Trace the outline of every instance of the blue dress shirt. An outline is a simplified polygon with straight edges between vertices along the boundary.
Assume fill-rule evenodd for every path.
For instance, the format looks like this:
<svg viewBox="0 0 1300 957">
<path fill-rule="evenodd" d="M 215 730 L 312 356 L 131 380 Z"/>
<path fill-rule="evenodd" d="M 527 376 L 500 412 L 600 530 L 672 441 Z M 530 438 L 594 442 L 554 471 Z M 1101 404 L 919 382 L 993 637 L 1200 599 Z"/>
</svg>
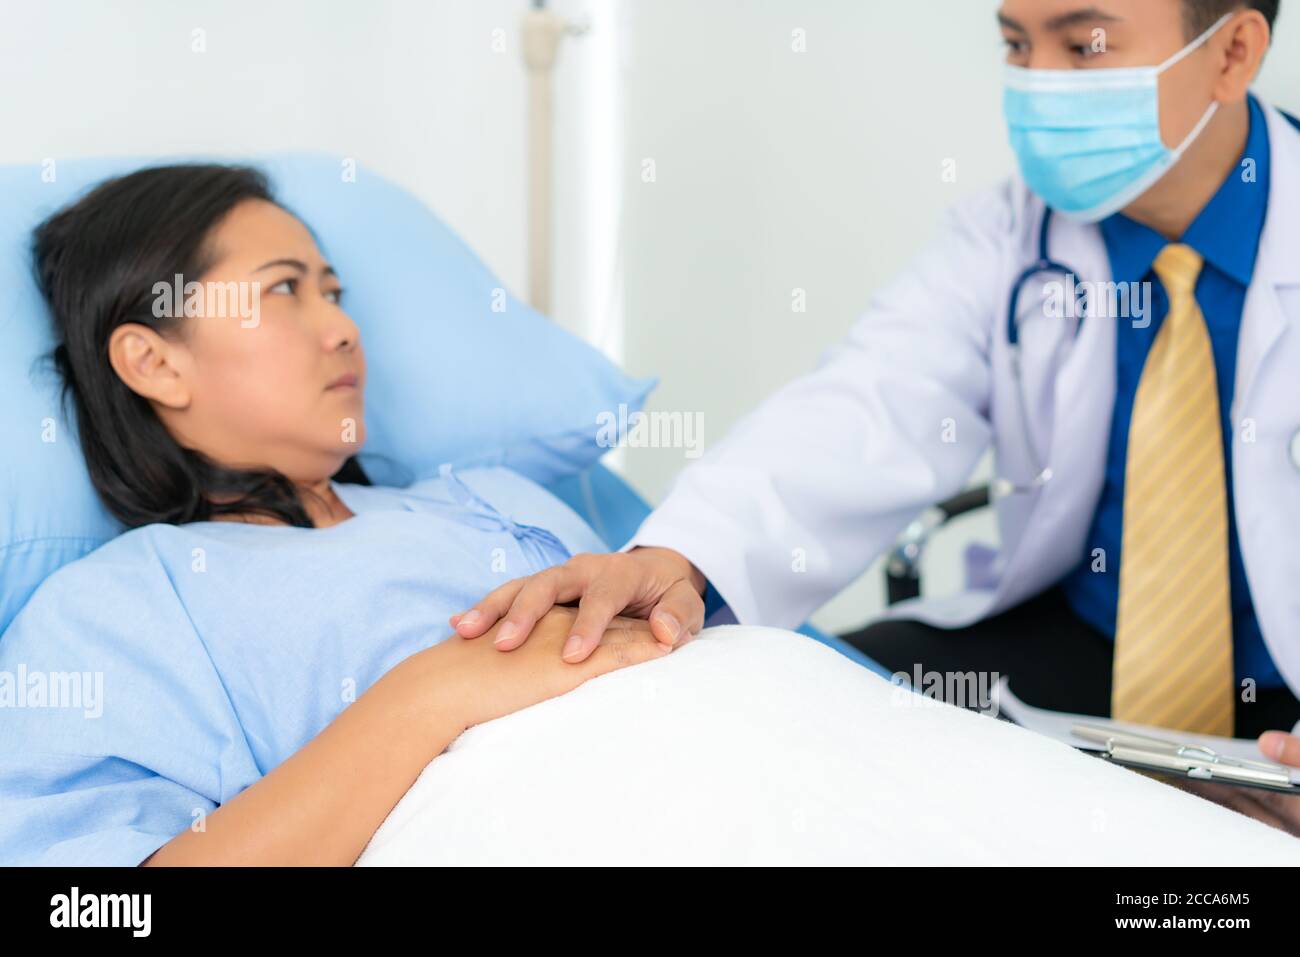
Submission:
<svg viewBox="0 0 1300 957">
<path fill-rule="evenodd" d="M 1266 212 L 1269 187 L 1269 143 L 1265 115 L 1253 96 L 1249 102 L 1249 133 L 1243 157 L 1180 240 L 1200 253 L 1206 261 L 1196 287 L 1196 298 L 1206 320 L 1213 350 L 1223 431 L 1229 514 L 1229 553 L 1235 670 L 1238 681 L 1251 677 L 1259 687 L 1281 687 L 1284 683 L 1263 641 L 1244 569 L 1232 505 L 1233 487 L 1231 451 L 1234 439 L 1230 415 L 1235 379 L 1239 328 Z M 1103 490 L 1089 534 L 1083 563 L 1063 581 L 1065 593 L 1074 612 L 1099 631 L 1114 637 L 1119 591 L 1126 453 L 1131 415 L 1144 362 L 1168 309 L 1168 295 L 1152 272 L 1153 260 L 1168 241 L 1155 231 L 1118 213 L 1100 223 L 1115 282 L 1152 282 L 1150 325 L 1138 329 L 1131 321 L 1117 320 L 1116 394 Z M 1106 571 L 1092 571 L 1093 549 L 1105 549 Z"/>
</svg>

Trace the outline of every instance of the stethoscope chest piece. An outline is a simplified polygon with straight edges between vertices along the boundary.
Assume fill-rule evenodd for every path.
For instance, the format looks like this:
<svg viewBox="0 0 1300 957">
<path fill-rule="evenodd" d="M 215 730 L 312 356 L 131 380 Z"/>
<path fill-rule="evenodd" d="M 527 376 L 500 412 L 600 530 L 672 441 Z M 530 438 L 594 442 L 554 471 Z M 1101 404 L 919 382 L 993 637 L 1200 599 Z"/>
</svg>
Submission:
<svg viewBox="0 0 1300 957">
<path fill-rule="evenodd" d="M 1289 450 L 1292 465 L 1300 472 L 1300 429 L 1297 429 L 1292 438 Z"/>
</svg>

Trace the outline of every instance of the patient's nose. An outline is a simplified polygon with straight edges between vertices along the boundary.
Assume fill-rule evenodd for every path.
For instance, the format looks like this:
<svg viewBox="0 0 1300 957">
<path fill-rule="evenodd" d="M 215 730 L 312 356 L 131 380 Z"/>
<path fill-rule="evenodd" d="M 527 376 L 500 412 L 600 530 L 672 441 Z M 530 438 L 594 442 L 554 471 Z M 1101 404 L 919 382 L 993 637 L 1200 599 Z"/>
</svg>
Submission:
<svg viewBox="0 0 1300 957">
<path fill-rule="evenodd" d="M 326 327 L 326 348 L 330 351 L 350 351 L 358 346 L 360 335 L 359 329 L 353 321 L 345 315 L 339 315 L 328 321 Z"/>
</svg>

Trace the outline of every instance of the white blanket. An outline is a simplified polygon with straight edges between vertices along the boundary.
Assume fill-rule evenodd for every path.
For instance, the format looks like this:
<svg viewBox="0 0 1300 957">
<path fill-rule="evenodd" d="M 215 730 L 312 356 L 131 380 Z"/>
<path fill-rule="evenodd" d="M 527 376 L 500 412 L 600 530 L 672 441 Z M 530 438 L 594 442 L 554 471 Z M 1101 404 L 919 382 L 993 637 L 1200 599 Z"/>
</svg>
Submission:
<svg viewBox="0 0 1300 957">
<path fill-rule="evenodd" d="M 1184 792 L 989 717 L 939 704 L 902 690 L 808 638 L 775 629 L 729 626 L 709 630 L 668 657 L 593 680 L 569 695 L 469 730 L 428 767 L 381 827 L 358 863 L 365 865 L 448 864 L 1199 864 L 1300 864 L 1300 841 Z"/>
</svg>

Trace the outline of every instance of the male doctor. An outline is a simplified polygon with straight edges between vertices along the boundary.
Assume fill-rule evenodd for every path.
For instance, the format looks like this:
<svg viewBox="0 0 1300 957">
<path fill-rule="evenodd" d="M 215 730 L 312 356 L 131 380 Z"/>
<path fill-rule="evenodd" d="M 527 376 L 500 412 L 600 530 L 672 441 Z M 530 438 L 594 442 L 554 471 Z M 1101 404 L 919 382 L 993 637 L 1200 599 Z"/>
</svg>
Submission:
<svg viewBox="0 0 1300 957">
<path fill-rule="evenodd" d="M 972 556 L 968 589 L 955 597 L 906 602 L 851 640 L 893 671 L 998 671 L 1032 704 L 1197 732 L 1257 736 L 1267 757 L 1300 765 L 1300 739 L 1287 734 L 1300 718 L 1300 264 L 1300 129 L 1248 91 L 1268 48 L 1280 0 L 1005 0 L 997 16 L 1008 50 L 1003 107 L 1021 175 L 957 207 L 932 245 L 884 291 L 819 369 L 780 390 L 681 477 L 622 554 L 587 556 L 498 589 L 451 623 L 464 638 L 482 635 L 503 618 L 493 638 L 507 652 L 523 643 L 536 619 L 554 604 L 582 600 L 565 659 L 582 661 L 617 612 L 648 616 L 659 640 L 674 645 L 699 630 L 715 593 L 742 623 L 793 627 L 863 572 L 921 510 L 960 491 L 988 447 L 995 451 L 1001 551 Z M 1112 283 L 1142 308 L 1116 315 L 1106 307 L 1125 296 L 1091 296 L 1081 321 L 1058 294 L 1066 272 L 1078 283 Z M 1246 810 L 1279 824 L 1300 826 L 1300 800 L 1259 792 Z M 1064 268 L 1018 278 L 1044 254 Z"/>
</svg>

